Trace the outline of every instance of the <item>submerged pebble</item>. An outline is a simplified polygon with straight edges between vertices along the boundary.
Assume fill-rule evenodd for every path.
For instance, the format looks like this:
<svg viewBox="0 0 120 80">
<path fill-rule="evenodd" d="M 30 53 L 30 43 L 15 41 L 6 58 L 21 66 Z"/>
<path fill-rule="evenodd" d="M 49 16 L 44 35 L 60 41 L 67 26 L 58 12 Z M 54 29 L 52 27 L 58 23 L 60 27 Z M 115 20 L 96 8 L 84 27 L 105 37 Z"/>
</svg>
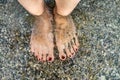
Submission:
<svg viewBox="0 0 120 80">
<path fill-rule="evenodd" d="M 0 80 L 100 80 L 119 80 L 120 78 L 120 67 L 119 69 L 120 63 L 120 27 L 119 29 L 120 23 L 120 4 L 119 6 L 120 2 L 119 0 L 85 0 L 81 1 L 75 9 L 72 14 L 73 19 L 74 19 L 78 34 L 80 43 L 80 47 L 79 51 L 73 59 L 69 59 L 65 61 L 60 61 L 57 56 L 55 61 L 52 63 L 42 63 L 40 62 L 30 53 L 29 48 L 29 43 L 31 31 L 31 29 L 33 22 L 33 17 L 25 11 L 22 7 L 17 1 L 11 0 L 12 1 L 4 0 L 0 0 Z M 49 0 L 46 0 L 51 7 L 55 6 L 54 5 L 54 2 L 51 0 L 52 4 L 49 3 Z"/>
</svg>

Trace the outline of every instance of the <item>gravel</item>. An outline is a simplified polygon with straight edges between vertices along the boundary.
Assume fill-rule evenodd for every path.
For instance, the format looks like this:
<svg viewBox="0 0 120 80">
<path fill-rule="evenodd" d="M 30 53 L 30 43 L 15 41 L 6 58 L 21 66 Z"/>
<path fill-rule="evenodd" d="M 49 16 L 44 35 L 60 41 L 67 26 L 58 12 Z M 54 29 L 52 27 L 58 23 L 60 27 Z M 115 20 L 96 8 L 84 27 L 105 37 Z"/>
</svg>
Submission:
<svg viewBox="0 0 120 80">
<path fill-rule="evenodd" d="M 16 0 L 0 0 L 0 80 L 120 80 L 120 0 L 81 0 L 81 1 L 72 13 L 72 16 L 74 20 L 75 24 L 77 28 L 77 32 L 79 36 L 80 47 L 79 51 L 73 59 L 68 59 L 65 61 L 61 61 L 59 60 L 57 52 L 55 50 L 56 57 L 54 62 L 52 63 L 46 63 L 48 62 L 43 63 L 39 62 L 30 52 L 29 47 L 29 43 L 32 25 L 34 20 L 33 16 L 28 13 Z M 51 7 L 54 5 L 53 0 L 46 0 Z"/>
</svg>

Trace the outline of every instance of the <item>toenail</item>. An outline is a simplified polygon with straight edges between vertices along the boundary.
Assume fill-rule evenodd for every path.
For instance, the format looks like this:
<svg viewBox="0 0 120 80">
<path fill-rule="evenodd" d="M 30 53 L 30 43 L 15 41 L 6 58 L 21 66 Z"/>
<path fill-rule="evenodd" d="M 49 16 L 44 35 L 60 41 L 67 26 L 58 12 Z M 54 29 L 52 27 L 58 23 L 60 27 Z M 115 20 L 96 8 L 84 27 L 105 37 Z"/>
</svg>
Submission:
<svg viewBox="0 0 120 80">
<path fill-rule="evenodd" d="M 52 59 L 50 56 L 48 60 L 51 61 Z"/>
<path fill-rule="evenodd" d="M 78 49 L 75 50 L 78 51 Z"/>
<path fill-rule="evenodd" d="M 43 58 L 39 59 L 42 60 L 43 60 Z"/>
<path fill-rule="evenodd" d="M 65 59 L 65 56 L 62 56 L 62 59 Z"/>
<path fill-rule="evenodd" d="M 73 55 L 74 55 L 74 53 L 70 53 Z"/>
<path fill-rule="evenodd" d="M 42 60 L 42 62 L 45 62 L 45 60 Z"/>
</svg>

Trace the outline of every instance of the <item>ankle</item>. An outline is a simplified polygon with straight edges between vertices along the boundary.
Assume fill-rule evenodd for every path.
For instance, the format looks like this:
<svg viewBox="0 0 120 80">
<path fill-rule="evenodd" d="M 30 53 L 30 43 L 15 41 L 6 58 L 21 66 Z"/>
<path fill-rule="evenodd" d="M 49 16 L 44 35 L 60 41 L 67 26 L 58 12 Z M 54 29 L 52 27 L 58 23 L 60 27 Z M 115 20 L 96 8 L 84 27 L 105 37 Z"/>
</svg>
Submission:
<svg viewBox="0 0 120 80">
<path fill-rule="evenodd" d="M 28 2 L 28 0 L 18 0 L 18 1 L 30 14 L 38 16 L 42 14 L 44 11 L 44 1 L 42 0 L 35 0 L 37 1 L 31 0 Z"/>
<path fill-rule="evenodd" d="M 43 14 L 44 10 L 39 10 L 41 11 L 37 10 L 34 10 L 34 9 L 29 12 L 30 13 L 35 16 L 39 16 Z"/>
<path fill-rule="evenodd" d="M 58 14 L 62 16 L 66 16 L 71 15 L 69 14 L 73 11 L 65 10 L 60 9 L 62 10 L 56 8 L 57 15 Z"/>
</svg>

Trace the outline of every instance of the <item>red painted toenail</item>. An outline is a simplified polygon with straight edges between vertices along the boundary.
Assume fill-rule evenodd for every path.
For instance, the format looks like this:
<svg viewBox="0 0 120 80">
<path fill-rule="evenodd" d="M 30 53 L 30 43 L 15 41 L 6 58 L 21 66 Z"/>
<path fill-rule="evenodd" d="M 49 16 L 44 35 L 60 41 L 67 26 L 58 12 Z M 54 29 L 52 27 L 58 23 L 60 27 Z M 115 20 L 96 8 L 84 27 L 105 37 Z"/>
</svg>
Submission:
<svg viewBox="0 0 120 80">
<path fill-rule="evenodd" d="M 40 58 L 37 59 L 40 60 Z"/>
<path fill-rule="evenodd" d="M 73 55 L 74 55 L 74 53 L 70 53 Z"/>
<path fill-rule="evenodd" d="M 68 56 L 71 57 L 71 55 Z"/>
<path fill-rule="evenodd" d="M 78 51 L 78 49 L 75 50 Z"/>
<path fill-rule="evenodd" d="M 62 59 L 65 59 L 65 56 L 62 56 Z"/>
<path fill-rule="evenodd" d="M 51 61 L 52 59 L 50 56 L 48 60 Z"/>
<path fill-rule="evenodd" d="M 43 60 L 43 58 L 40 59 Z"/>
</svg>

